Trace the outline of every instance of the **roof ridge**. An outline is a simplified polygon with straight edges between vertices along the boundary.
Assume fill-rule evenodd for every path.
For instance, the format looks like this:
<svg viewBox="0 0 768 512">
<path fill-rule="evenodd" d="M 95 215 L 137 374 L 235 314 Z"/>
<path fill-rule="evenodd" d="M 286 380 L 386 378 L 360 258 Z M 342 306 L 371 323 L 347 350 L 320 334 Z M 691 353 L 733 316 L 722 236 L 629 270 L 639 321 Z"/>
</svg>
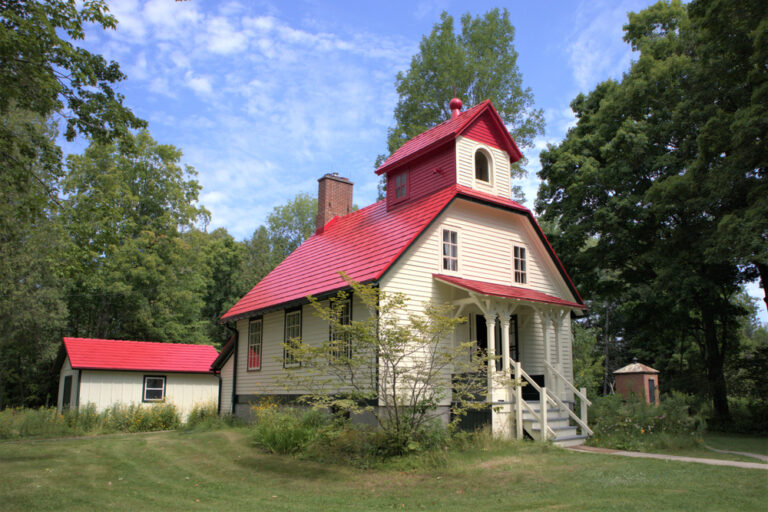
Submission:
<svg viewBox="0 0 768 512">
<path fill-rule="evenodd" d="M 75 337 L 66 336 L 62 338 L 65 342 L 68 340 L 94 342 L 109 342 L 132 343 L 152 344 L 159 345 L 175 345 L 190 346 L 211 347 L 216 348 L 211 344 L 188 343 L 169 341 L 170 342 L 152 341 L 133 340 L 101 338 Z"/>
</svg>

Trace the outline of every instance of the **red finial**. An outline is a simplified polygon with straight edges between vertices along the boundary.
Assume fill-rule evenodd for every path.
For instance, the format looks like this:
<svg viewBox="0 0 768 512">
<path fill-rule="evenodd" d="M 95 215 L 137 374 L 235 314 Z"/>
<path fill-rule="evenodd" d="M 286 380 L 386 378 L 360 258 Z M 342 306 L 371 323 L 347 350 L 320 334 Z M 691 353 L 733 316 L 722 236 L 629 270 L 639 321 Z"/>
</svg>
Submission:
<svg viewBox="0 0 768 512">
<path fill-rule="evenodd" d="M 451 110 L 451 117 L 452 119 L 456 118 L 459 114 L 463 105 L 461 100 L 457 97 L 450 100 L 449 106 Z"/>
</svg>

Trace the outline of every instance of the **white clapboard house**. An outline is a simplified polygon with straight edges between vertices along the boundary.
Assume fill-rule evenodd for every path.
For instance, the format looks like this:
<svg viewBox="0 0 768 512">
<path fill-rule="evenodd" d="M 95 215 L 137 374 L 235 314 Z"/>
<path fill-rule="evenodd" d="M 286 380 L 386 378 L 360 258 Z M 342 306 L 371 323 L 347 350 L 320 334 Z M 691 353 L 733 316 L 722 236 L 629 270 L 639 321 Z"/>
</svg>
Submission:
<svg viewBox="0 0 768 512">
<path fill-rule="evenodd" d="M 317 231 L 241 299 L 221 319 L 236 328 L 237 334 L 214 368 L 222 375 L 222 412 L 247 415 L 249 404 L 267 395 L 283 399 L 302 394 L 302 389 L 286 389 L 278 379 L 287 367 L 300 372 L 299 361 L 286 360 L 283 342 L 299 335 L 306 343 L 320 343 L 329 338 L 329 325 L 315 316 L 307 296 L 328 297 L 347 286 L 339 271 L 359 282 L 376 284 L 384 293 L 402 292 L 408 296 L 411 311 L 418 313 L 426 301 L 455 304 L 470 321 L 456 329 L 455 341 L 472 341 L 501 359 L 489 368 L 490 375 L 501 371 L 527 384 L 521 387 L 494 384 L 501 379 L 489 378 L 491 408 L 486 417 L 496 435 L 511 437 L 527 434 L 537 439 L 550 439 L 564 444 L 581 442 L 590 432 L 585 423 L 588 399 L 573 386 L 571 316 L 583 314 L 584 303 L 530 210 L 511 199 L 510 165 L 523 157 L 493 106 L 487 101 L 462 112 L 460 99 L 453 99 L 451 119 L 409 140 L 375 172 L 386 177 L 386 199 L 352 212 L 352 182 L 333 173 L 319 179 Z M 353 295 L 349 308 L 349 317 L 358 320 L 369 313 Z"/>
</svg>

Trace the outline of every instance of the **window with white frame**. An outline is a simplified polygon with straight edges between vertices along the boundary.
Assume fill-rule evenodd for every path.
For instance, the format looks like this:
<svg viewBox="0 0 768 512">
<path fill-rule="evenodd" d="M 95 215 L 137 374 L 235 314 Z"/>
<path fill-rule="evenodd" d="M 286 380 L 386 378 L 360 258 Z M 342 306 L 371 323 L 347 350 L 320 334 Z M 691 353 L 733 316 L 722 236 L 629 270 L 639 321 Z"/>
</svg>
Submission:
<svg viewBox="0 0 768 512">
<path fill-rule="evenodd" d="M 525 284 L 527 281 L 526 258 L 526 250 L 524 247 L 514 246 L 514 252 L 513 256 L 514 260 L 514 279 L 515 283 Z"/>
<path fill-rule="evenodd" d="M 334 324 L 329 324 L 329 339 L 333 345 L 330 354 L 332 358 L 339 359 L 345 357 L 350 359 L 352 352 L 351 337 L 347 334 L 342 333 L 336 328 L 334 328 Z M 338 325 L 350 325 L 351 321 L 351 299 L 345 299 L 345 300 L 333 305 L 334 310 L 338 312 Z"/>
<path fill-rule="evenodd" d="M 247 369 L 250 370 L 261 370 L 263 334 L 263 320 L 259 317 L 258 319 L 254 319 L 249 322 L 248 337 L 248 346 Z"/>
<path fill-rule="evenodd" d="M 302 319 L 301 308 L 291 311 L 287 311 L 285 315 L 285 344 L 287 345 L 284 349 L 284 368 L 300 367 L 300 363 L 292 349 L 297 346 L 300 341 L 302 324 Z"/>
<path fill-rule="evenodd" d="M 165 398 L 166 386 L 166 376 L 148 376 L 144 376 L 143 395 L 142 401 L 147 402 L 152 402 L 161 401 Z"/>
<path fill-rule="evenodd" d="M 407 173 L 404 172 L 399 174 L 395 177 L 395 199 L 405 198 L 407 194 Z"/>
<path fill-rule="evenodd" d="M 458 235 L 457 231 L 447 229 L 443 229 L 442 242 L 442 269 L 450 271 L 458 271 Z"/>
<path fill-rule="evenodd" d="M 483 150 L 479 149 L 475 151 L 474 159 L 475 171 L 475 179 L 483 182 L 490 183 L 490 161 L 488 156 Z"/>
</svg>

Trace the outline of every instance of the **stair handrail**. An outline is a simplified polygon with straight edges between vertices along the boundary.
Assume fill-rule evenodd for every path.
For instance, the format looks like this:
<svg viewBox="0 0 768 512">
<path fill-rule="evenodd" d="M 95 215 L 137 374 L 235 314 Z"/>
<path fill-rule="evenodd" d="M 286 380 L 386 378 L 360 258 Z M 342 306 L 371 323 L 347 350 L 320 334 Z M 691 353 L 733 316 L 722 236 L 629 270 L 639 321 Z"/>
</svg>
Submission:
<svg viewBox="0 0 768 512">
<path fill-rule="evenodd" d="M 557 403 L 559 409 L 567 413 L 569 417 L 575 421 L 582 429 L 582 434 L 586 434 L 590 436 L 595 433 L 588 427 L 587 423 L 577 416 L 566 403 L 562 401 L 558 396 L 553 394 L 552 396 L 553 400 Z M 584 409 L 582 407 L 582 412 Z"/>
<path fill-rule="evenodd" d="M 581 399 L 580 418 L 578 418 L 571 408 L 562 402 L 559 397 L 555 397 L 562 405 L 562 407 L 577 424 L 582 427 L 582 433 L 588 433 L 588 435 L 593 435 L 593 431 L 588 426 L 588 407 L 592 405 L 592 403 L 587 397 L 587 389 L 583 387 L 579 390 L 570 382 L 556 369 L 548 362 L 544 361 L 545 365 L 556 378 L 565 383 L 567 387 L 573 391 L 575 395 Z"/>
<path fill-rule="evenodd" d="M 509 357 L 510 369 L 514 369 L 515 375 L 514 380 L 517 387 L 516 400 L 521 406 L 526 408 L 541 427 L 542 435 L 542 441 L 546 441 L 551 437 L 556 439 L 556 434 L 548 423 L 546 410 L 550 402 L 557 407 L 557 402 L 555 402 L 550 394 L 546 389 L 541 387 L 522 369 L 520 364 Z M 523 378 L 535 389 L 539 392 L 540 400 L 540 411 L 536 412 L 534 408 L 523 399 L 520 390 Z M 519 426 L 522 421 L 522 415 L 519 410 L 516 421 Z"/>
<path fill-rule="evenodd" d="M 584 388 L 580 391 L 567 379 L 555 368 L 548 362 L 544 360 L 544 363 L 550 371 L 554 373 L 557 378 L 561 381 L 565 383 L 568 388 L 577 396 L 582 399 L 587 406 L 591 406 L 592 402 L 587 398 L 586 393 L 586 388 Z"/>
</svg>

